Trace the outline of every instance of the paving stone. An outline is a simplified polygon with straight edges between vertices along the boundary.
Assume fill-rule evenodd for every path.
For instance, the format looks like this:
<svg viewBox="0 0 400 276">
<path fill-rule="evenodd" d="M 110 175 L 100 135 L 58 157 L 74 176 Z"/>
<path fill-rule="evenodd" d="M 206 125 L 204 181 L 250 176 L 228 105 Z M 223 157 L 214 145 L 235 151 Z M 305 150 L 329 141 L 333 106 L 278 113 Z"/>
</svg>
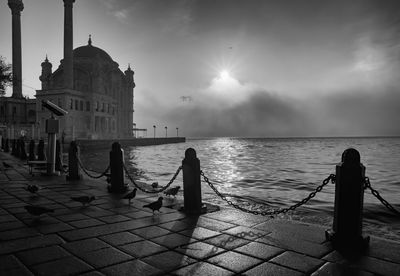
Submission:
<svg viewBox="0 0 400 276">
<path fill-rule="evenodd" d="M 222 234 L 218 236 L 217 236 L 204 240 L 204 242 L 229 250 L 242 246 L 250 242 L 250 241 L 226 234 Z"/>
<path fill-rule="evenodd" d="M 323 264 L 324 262 L 319 259 L 314 258 L 294 252 L 288 251 L 284 252 L 284 253 L 277 256 L 270 260 L 270 262 L 276 263 L 276 264 L 288 267 L 307 273 L 311 272 Z"/>
<path fill-rule="evenodd" d="M 201 227 L 206 228 L 210 230 L 217 231 L 222 232 L 220 231 L 226 230 L 232 228 L 236 226 L 235 224 L 225 222 L 201 216 L 195 219 L 191 218 L 186 219 L 182 220 L 190 225 L 193 225 L 193 227 Z"/>
<path fill-rule="evenodd" d="M 81 220 L 86 219 L 87 219 L 91 218 L 83 214 L 77 213 L 74 214 L 69 214 L 58 216 L 56 217 L 60 220 L 66 222 Z"/>
<path fill-rule="evenodd" d="M 105 275 L 116 276 L 127 276 L 136 275 L 145 276 L 158 275 L 162 275 L 162 271 L 148 264 L 143 262 L 140 260 L 132 260 L 134 261 L 130 261 L 115 265 L 105 268 L 101 270 Z"/>
<path fill-rule="evenodd" d="M 92 238 L 73 242 L 69 242 L 62 245 L 64 248 L 73 253 L 76 254 L 80 252 L 94 251 L 100 249 L 110 247 L 110 245 L 96 238 Z"/>
<path fill-rule="evenodd" d="M 225 269 L 206 262 L 198 262 L 193 264 L 192 264 L 172 272 L 171 273 L 172 275 L 185 276 L 203 276 L 207 275 L 220 276 L 227 276 L 234 275 L 234 273 Z M 261 275 L 263 274 L 258 274 Z"/>
<path fill-rule="evenodd" d="M 166 251 L 168 252 L 165 252 L 150 256 L 143 259 L 141 260 L 143 261 L 157 268 L 158 268 L 164 272 L 169 272 L 171 271 L 190 264 L 194 262 L 195 262 L 195 260 L 189 257 L 176 252 L 170 251 Z"/>
<path fill-rule="evenodd" d="M 0 241 L 6 241 L 16 239 L 31 237 L 35 236 L 39 236 L 40 234 L 36 229 L 28 228 L 20 228 L 18 229 L 10 230 L 2 232 L 0 232 Z"/>
<path fill-rule="evenodd" d="M 45 262 L 63 258 L 70 256 L 70 254 L 62 248 L 59 246 L 52 246 L 48 247 L 40 248 L 17 253 L 18 258 L 25 264 L 29 266 Z"/>
<path fill-rule="evenodd" d="M 330 262 L 326 263 L 316 271 L 310 275 L 314 276 L 335 275 L 342 275 L 361 276 L 373 276 L 374 274 L 369 272 L 363 271 L 353 268 L 341 264 L 335 263 L 328 263 Z"/>
<path fill-rule="evenodd" d="M 201 240 L 216 236 L 221 234 L 218 232 L 214 231 L 204 228 L 200 227 L 196 227 L 196 228 L 184 230 L 178 233 L 200 240 Z"/>
<path fill-rule="evenodd" d="M 100 217 L 97 219 L 107 223 L 112 223 L 124 221 L 132 219 L 126 216 L 120 215 L 113 215 L 111 216 Z"/>
<path fill-rule="evenodd" d="M 91 218 L 87 219 L 74 221 L 69 222 L 69 224 L 77 228 L 85 228 L 93 226 L 102 225 L 106 224 L 105 223 L 97 219 Z"/>
<path fill-rule="evenodd" d="M 179 232 L 183 230 L 190 229 L 194 228 L 196 226 L 192 225 L 191 225 L 182 221 L 173 221 L 171 222 L 160 224 L 158 226 L 174 232 Z"/>
<path fill-rule="evenodd" d="M 10 222 L 1 223 L 0 226 L 0 232 L 9 230 L 14 229 L 22 228 L 25 227 L 25 224 L 24 224 L 19 221 L 12 221 Z"/>
<path fill-rule="evenodd" d="M 86 262 L 96 268 L 96 269 L 112 265 L 133 259 L 133 257 L 118 250 L 114 248 L 104 248 L 95 251 L 83 252 L 79 252 L 77 255 L 81 258 Z"/>
<path fill-rule="evenodd" d="M 380 239 L 376 237 L 371 237 L 369 248 L 367 254 L 368 255 L 375 258 L 384 260 L 400 264 L 400 255 L 399 253 L 400 243 L 382 239 Z"/>
<path fill-rule="evenodd" d="M 263 260 L 268 260 L 275 256 L 276 256 L 284 252 L 284 250 L 280 248 L 256 242 L 252 242 L 250 243 L 240 247 L 236 248 L 235 251 L 249 255 L 259 258 Z"/>
<path fill-rule="evenodd" d="M 230 251 L 218 255 L 209 259 L 207 259 L 207 262 L 223 267 L 234 272 L 239 273 L 249 269 L 250 268 L 262 262 L 261 260 L 245 255 L 236 252 Z"/>
<path fill-rule="evenodd" d="M 144 240 L 137 242 L 128 244 L 121 246 L 119 246 L 120 249 L 126 252 L 135 257 L 140 258 L 155 254 L 161 252 L 169 250 L 165 247 L 152 242 L 150 241 Z"/>
<path fill-rule="evenodd" d="M 56 275 L 60 276 L 67 275 L 74 275 L 88 271 L 92 270 L 94 268 L 75 257 L 70 257 L 68 258 L 60 259 L 53 261 L 37 265 L 32 267 L 32 269 L 36 275 L 41 275 L 46 276 L 44 275 L 52 276 Z"/>
<path fill-rule="evenodd" d="M 245 239 L 254 240 L 265 236 L 270 233 L 264 231 L 253 228 L 242 226 L 237 226 L 235 227 L 234 227 L 224 231 L 222 232 L 224 233 L 241 238 Z"/>
<path fill-rule="evenodd" d="M 65 223 L 61 223 L 63 222 L 59 223 L 45 225 L 41 225 L 35 228 L 38 230 L 38 231 L 44 234 L 46 234 L 60 232 L 69 230 L 74 229 L 73 227 Z"/>
<path fill-rule="evenodd" d="M 137 242 L 138 241 L 143 240 L 142 238 L 137 235 L 133 234 L 129 232 L 121 232 L 119 233 L 118 233 L 102 236 L 99 238 L 101 239 L 112 245 L 121 245 L 129 243 Z"/>
<path fill-rule="evenodd" d="M 225 251 L 225 249 L 220 248 L 213 245 L 201 242 L 196 242 L 190 244 L 181 246 L 175 249 L 177 251 L 183 254 L 196 259 L 205 259 L 216 255 Z"/>
<path fill-rule="evenodd" d="M 154 215 L 150 212 L 142 211 L 140 210 L 135 212 L 124 213 L 124 215 L 128 217 L 133 219 L 137 219 L 146 217 L 150 217 Z"/>
<path fill-rule="evenodd" d="M 12 275 L 21 276 L 33 276 L 33 274 L 25 267 L 20 267 L 12 269 L 5 271 L 4 271 L 4 275 L 3 272 L 1 268 L 0 270 L 0 275 L 14 276 Z"/>
<path fill-rule="evenodd" d="M 5 275 L 5 272 L 9 270 L 16 269 L 24 266 L 23 265 L 14 255 L 3 255 L 5 256 L 0 256 L 0 275 Z"/>
<path fill-rule="evenodd" d="M 173 233 L 159 237 L 150 240 L 156 243 L 172 249 L 173 248 L 183 245 L 191 243 L 198 241 L 197 240 L 187 236 L 176 233 Z"/>
<path fill-rule="evenodd" d="M 161 228 L 157 226 L 150 226 L 148 227 L 141 228 L 139 229 L 131 230 L 131 232 L 140 236 L 146 239 L 149 239 L 153 238 L 158 237 L 172 233 L 172 232 L 163 228 Z"/>
<path fill-rule="evenodd" d="M 351 264 L 352 267 L 354 267 L 377 274 L 386 275 L 391 275 L 396 276 L 400 275 L 400 264 L 398 264 L 378 259 L 372 257 L 364 256 L 361 259 L 356 262 Z"/>
<path fill-rule="evenodd" d="M 9 241 L 2 242 L 0 249 L 0 255 L 3 254 L 9 254 L 15 252 L 41 247 L 60 244 L 64 242 L 56 235 L 52 234 L 49 235 L 34 237 L 30 237 L 28 238 Z"/>
<path fill-rule="evenodd" d="M 290 269 L 286 267 L 282 267 L 282 266 L 267 262 L 265 262 L 245 272 L 243 275 L 250 276 L 269 275 L 273 276 L 277 275 L 282 276 L 300 276 L 304 275 L 304 274 L 298 271 Z M 337 275 L 332 275 L 335 276 Z"/>
</svg>

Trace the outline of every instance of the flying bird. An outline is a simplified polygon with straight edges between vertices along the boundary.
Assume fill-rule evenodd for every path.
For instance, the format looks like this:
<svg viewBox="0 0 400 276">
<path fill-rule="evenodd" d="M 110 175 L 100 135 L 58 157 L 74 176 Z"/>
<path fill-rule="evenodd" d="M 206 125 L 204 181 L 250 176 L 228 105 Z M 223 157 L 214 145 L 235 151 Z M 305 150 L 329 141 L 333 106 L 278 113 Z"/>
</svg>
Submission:
<svg viewBox="0 0 400 276">
<path fill-rule="evenodd" d="M 143 205 L 143 208 L 148 208 L 152 210 L 154 215 L 154 211 L 156 211 L 156 210 L 160 212 L 162 211 L 159 210 L 162 206 L 163 197 L 159 197 L 157 201 L 150 203 L 146 205 Z"/>
<path fill-rule="evenodd" d="M 86 196 L 88 195 L 85 196 L 71 197 L 72 200 L 82 203 L 83 206 L 85 206 L 85 205 L 90 203 L 97 198 L 94 196 Z"/>
<path fill-rule="evenodd" d="M 158 186 L 158 182 L 153 182 L 151 185 L 153 189 L 156 189 Z"/>
<path fill-rule="evenodd" d="M 4 162 L 2 162 L 4 167 L 7 168 L 11 168 L 13 167 L 9 164 L 3 161 Z"/>
<path fill-rule="evenodd" d="M 131 202 L 131 201 L 136 195 L 137 188 L 134 188 L 131 192 L 127 193 L 123 198 L 124 199 L 128 199 L 129 201 L 129 205 Z"/>
<path fill-rule="evenodd" d="M 177 194 L 180 188 L 180 186 L 175 186 L 175 187 L 167 189 L 164 193 L 165 195 L 169 196 L 173 195 L 172 196 L 176 197 Z"/>
<path fill-rule="evenodd" d="M 30 214 L 35 216 L 39 216 L 46 213 L 53 213 L 54 211 L 55 210 L 44 207 L 32 205 L 27 205 L 23 207 L 30 213 Z"/>
</svg>

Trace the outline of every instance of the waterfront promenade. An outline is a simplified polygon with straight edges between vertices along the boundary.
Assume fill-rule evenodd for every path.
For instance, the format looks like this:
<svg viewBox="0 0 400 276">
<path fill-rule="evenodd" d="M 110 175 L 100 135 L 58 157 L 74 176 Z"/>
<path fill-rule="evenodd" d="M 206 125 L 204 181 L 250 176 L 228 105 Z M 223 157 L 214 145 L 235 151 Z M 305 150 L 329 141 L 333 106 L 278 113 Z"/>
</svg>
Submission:
<svg viewBox="0 0 400 276">
<path fill-rule="evenodd" d="M 164 207 L 153 215 L 151 211 L 142 207 L 146 203 L 155 201 L 158 196 L 138 192 L 130 205 L 119 196 L 110 194 L 106 190 L 107 183 L 104 178 L 96 180 L 85 178 L 81 181 L 67 182 L 64 177 L 29 176 L 27 165 L 9 154 L 0 151 L 0 275 L 394 275 L 400 275 L 400 244 L 372 236 L 369 249 L 365 255 L 356 259 L 346 259 L 325 241 L 325 227 L 247 214 L 222 205 L 220 210 L 199 216 L 189 216 L 172 208 Z M 28 204 L 38 205 L 54 209 L 54 213 L 36 219 L 23 208 Z M 70 196 L 93 195 L 97 197 L 88 207 L 71 200 Z M 36 194 L 32 194 L 22 188 L 33 183 L 43 188 Z M 172 206 L 183 199 L 180 194 L 176 199 L 164 197 L 164 206 Z"/>
</svg>

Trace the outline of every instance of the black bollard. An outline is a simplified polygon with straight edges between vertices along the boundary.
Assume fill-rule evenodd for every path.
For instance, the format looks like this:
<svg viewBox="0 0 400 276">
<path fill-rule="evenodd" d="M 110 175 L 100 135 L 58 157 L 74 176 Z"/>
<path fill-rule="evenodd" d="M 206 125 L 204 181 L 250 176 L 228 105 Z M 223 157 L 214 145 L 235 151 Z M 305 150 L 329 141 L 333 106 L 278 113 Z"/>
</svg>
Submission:
<svg viewBox="0 0 400 276">
<path fill-rule="evenodd" d="M 5 145 L 4 152 L 8 153 L 10 150 L 9 145 L 9 141 L 8 137 L 5 141 Z"/>
<path fill-rule="evenodd" d="M 56 151 L 55 166 L 55 170 L 61 172 L 63 172 L 62 155 L 60 141 L 58 140 L 56 140 Z"/>
<path fill-rule="evenodd" d="M 110 152 L 110 173 L 111 183 L 108 187 L 108 191 L 111 193 L 123 193 L 127 191 L 128 186 L 124 184 L 124 155 L 123 150 L 118 142 L 114 142 L 112 145 L 112 149 Z"/>
<path fill-rule="evenodd" d="M 46 159 L 45 152 L 45 148 L 44 141 L 45 140 L 41 139 L 40 138 L 37 151 L 38 161 L 45 161 Z"/>
<path fill-rule="evenodd" d="M 26 149 L 25 142 L 23 138 L 20 138 L 19 141 L 19 156 L 21 160 L 26 160 L 27 158 Z"/>
<path fill-rule="evenodd" d="M 68 175 L 66 176 L 66 180 L 71 181 L 76 180 L 80 180 L 82 177 L 79 166 L 78 161 L 79 163 L 78 158 L 80 153 L 79 148 L 76 142 L 75 141 L 71 141 L 68 153 Z"/>
<path fill-rule="evenodd" d="M 35 151 L 35 141 L 32 139 L 29 144 L 29 151 L 28 160 L 30 161 L 34 161 L 36 160 Z"/>
<path fill-rule="evenodd" d="M 183 211 L 189 214 L 200 214 L 205 212 L 206 210 L 202 203 L 201 189 L 200 168 L 200 162 L 196 155 L 196 151 L 192 148 L 188 148 L 185 152 L 185 157 L 182 162 L 183 178 L 183 182 L 184 206 Z"/>
<path fill-rule="evenodd" d="M 344 150 L 342 157 L 342 162 L 336 165 L 335 203 L 334 210 L 333 231 L 327 230 L 326 235 L 328 240 L 332 241 L 332 244 L 335 249 L 341 249 L 348 253 L 359 252 L 367 248 L 369 240 L 369 237 L 364 238 L 362 235 L 362 219 L 363 205 L 365 174 L 365 168 L 360 161 L 360 155 L 358 151 L 352 148 Z"/>
</svg>

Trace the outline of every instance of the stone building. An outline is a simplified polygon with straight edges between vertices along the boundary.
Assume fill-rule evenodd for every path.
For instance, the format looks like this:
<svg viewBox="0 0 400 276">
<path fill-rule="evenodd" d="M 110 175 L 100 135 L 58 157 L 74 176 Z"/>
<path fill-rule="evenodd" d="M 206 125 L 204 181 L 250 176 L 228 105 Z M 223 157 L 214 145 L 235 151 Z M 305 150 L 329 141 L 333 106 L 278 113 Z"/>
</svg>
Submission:
<svg viewBox="0 0 400 276">
<path fill-rule="evenodd" d="M 90 35 L 87 45 L 73 49 L 72 7 L 75 0 L 64 0 L 64 57 L 57 69 L 53 73 L 52 66 L 47 57 L 41 65 L 42 71 L 40 77 L 42 89 L 36 91 L 36 106 L 37 120 L 41 132 L 45 132 L 45 120 L 50 117 L 50 112 L 42 108 L 42 100 L 49 100 L 66 110 L 68 114 L 60 118 L 60 135 L 64 136 L 66 140 L 81 139 L 124 139 L 133 137 L 133 110 L 134 74 L 129 65 L 125 72 L 120 71 L 118 64 L 103 50 L 92 45 L 92 41 Z"/>
</svg>

